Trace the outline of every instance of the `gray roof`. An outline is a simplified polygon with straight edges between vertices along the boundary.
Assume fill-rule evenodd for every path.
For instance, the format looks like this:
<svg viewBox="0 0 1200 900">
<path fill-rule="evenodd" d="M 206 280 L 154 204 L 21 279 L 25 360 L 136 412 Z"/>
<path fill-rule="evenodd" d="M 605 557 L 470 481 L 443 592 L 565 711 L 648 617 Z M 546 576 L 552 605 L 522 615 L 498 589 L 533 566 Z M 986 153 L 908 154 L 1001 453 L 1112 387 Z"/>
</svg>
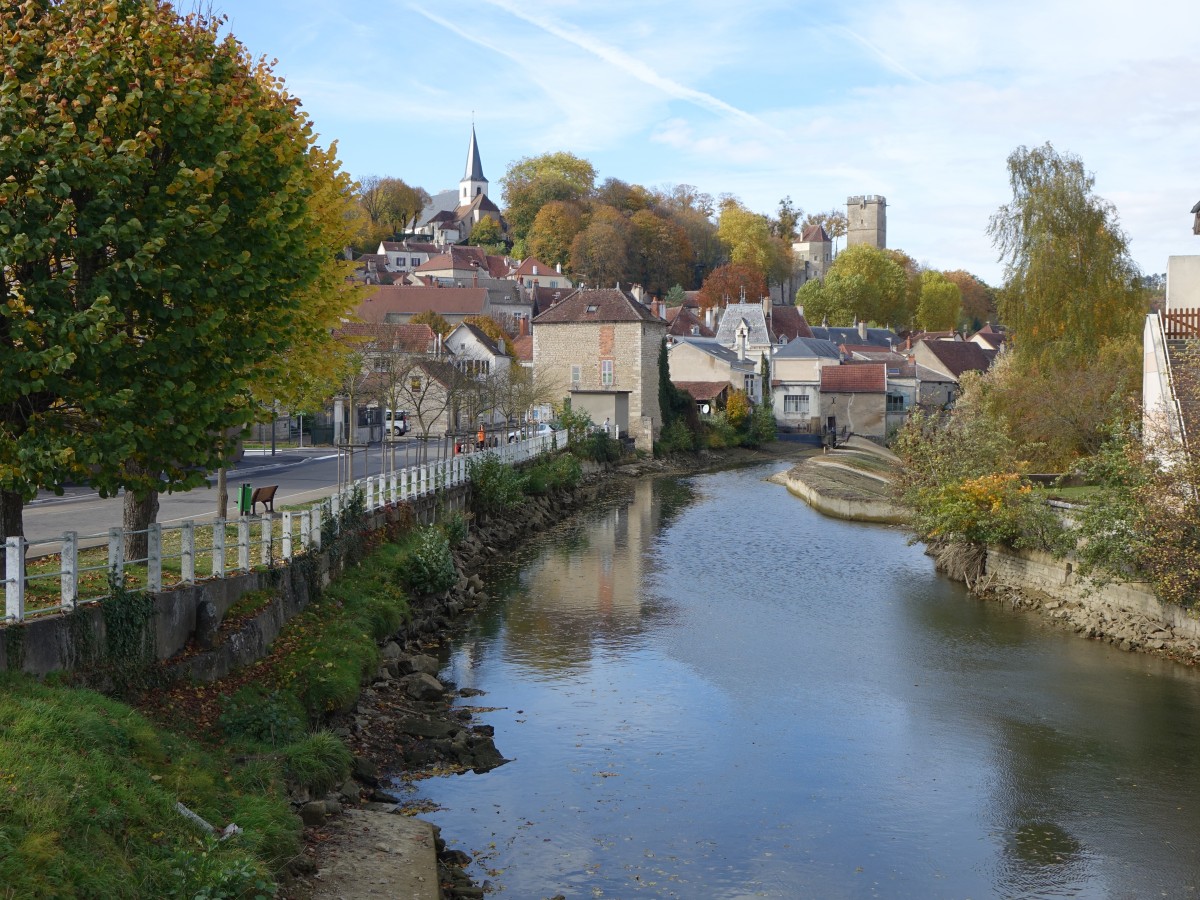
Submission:
<svg viewBox="0 0 1200 900">
<path fill-rule="evenodd" d="M 745 359 L 739 359 L 736 350 L 730 348 L 723 345 L 715 338 L 688 337 L 677 337 L 674 342 L 675 346 L 686 344 L 736 367 L 740 365 L 753 369 L 757 368 L 758 361 L 750 356 Z"/>
<path fill-rule="evenodd" d="M 762 305 L 758 303 L 730 303 L 724 308 L 717 331 L 716 341 L 729 347 L 737 347 L 737 331 L 741 322 L 745 322 L 748 329 L 748 346 L 762 346 L 774 343 L 766 321 Z"/>
<path fill-rule="evenodd" d="M 454 212 L 458 206 L 459 192 L 456 188 L 439 192 L 432 196 L 430 202 L 421 213 L 420 222 L 423 225 L 427 224 L 439 213 L 447 211 Z"/>
<path fill-rule="evenodd" d="M 483 174 L 477 144 L 474 126 L 472 125 L 471 137 L 465 173 L 463 180 L 488 182 Z"/>
<path fill-rule="evenodd" d="M 774 358 L 840 358 L 839 347 L 830 341 L 816 338 L 809 338 L 797 337 L 785 345 L 779 346 L 774 354 Z"/>
<path fill-rule="evenodd" d="M 883 328 L 867 328 L 865 340 L 859 333 L 858 328 L 852 326 L 842 327 L 811 326 L 814 337 L 831 341 L 836 345 L 846 344 L 853 345 L 873 345 L 888 349 L 901 345 L 901 341 L 898 335 L 889 329 Z"/>
</svg>

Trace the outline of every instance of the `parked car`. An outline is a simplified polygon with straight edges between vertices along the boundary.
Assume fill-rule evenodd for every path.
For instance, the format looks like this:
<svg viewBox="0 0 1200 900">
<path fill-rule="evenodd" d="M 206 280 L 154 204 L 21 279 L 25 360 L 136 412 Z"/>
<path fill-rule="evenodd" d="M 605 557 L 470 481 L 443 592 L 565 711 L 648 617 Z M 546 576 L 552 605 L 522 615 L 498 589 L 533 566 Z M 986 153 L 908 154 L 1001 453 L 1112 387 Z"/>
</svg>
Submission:
<svg viewBox="0 0 1200 900">
<path fill-rule="evenodd" d="M 551 434 L 554 429 L 549 423 L 542 422 L 525 429 L 515 429 L 508 432 L 508 442 L 510 443 L 529 438 L 543 436 Z"/>
<path fill-rule="evenodd" d="M 407 433 L 409 429 L 408 422 L 408 414 L 404 411 L 395 412 L 386 409 L 384 421 L 384 433 L 394 438 L 402 436 Z"/>
</svg>

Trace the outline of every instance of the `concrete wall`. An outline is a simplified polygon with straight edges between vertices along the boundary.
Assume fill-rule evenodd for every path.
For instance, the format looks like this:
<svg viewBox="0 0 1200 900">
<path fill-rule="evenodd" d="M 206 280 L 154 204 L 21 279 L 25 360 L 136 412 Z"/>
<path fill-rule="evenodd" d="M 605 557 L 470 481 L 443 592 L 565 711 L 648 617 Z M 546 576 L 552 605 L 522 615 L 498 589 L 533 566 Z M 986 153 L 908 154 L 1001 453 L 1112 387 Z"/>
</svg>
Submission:
<svg viewBox="0 0 1200 900">
<path fill-rule="evenodd" d="M 154 653 L 156 660 L 169 660 L 181 652 L 196 633 L 197 612 L 204 603 L 213 602 L 219 621 L 239 598 L 252 591 L 269 590 L 276 596 L 249 636 L 223 646 L 219 652 L 176 667 L 199 678 L 216 678 L 261 656 L 289 619 L 309 605 L 314 587 L 325 585 L 337 573 L 327 552 L 312 554 L 313 577 L 310 581 L 303 571 L 310 563 L 282 565 L 277 568 L 203 581 L 196 584 L 152 595 L 154 606 Z M 55 671 L 85 670 L 106 647 L 102 601 L 82 606 L 72 615 L 55 614 L 0 628 L 0 673 L 11 668 L 39 678 Z M 469 497 L 469 485 L 461 485 L 435 496 L 422 497 L 411 503 L 417 522 L 432 522 L 438 508 L 463 509 Z M 368 528 L 378 528 L 399 518 L 398 507 L 384 508 L 368 517 Z"/>
<path fill-rule="evenodd" d="M 1200 619 L 1194 618 L 1184 608 L 1160 602 L 1149 585 L 1142 583 L 1120 583 L 1092 589 L 1076 572 L 1076 563 L 1069 558 L 1060 560 L 1039 551 L 1020 551 L 992 548 L 987 553 L 986 572 L 996 582 L 1021 590 L 1041 592 L 1054 599 L 1077 603 L 1090 611 L 1110 615 L 1143 616 L 1174 630 L 1178 636 L 1200 642 Z"/>
</svg>

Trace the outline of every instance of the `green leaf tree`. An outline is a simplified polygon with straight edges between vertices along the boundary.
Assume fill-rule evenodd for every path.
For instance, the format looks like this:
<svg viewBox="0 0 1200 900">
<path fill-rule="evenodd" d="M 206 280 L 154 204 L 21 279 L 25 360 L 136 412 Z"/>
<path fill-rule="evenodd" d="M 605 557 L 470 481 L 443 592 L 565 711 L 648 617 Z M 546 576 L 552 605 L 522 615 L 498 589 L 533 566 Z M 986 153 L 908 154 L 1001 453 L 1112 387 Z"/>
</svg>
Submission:
<svg viewBox="0 0 1200 900">
<path fill-rule="evenodd" d="M 826 281 L 827 288 L 841 279 L 856 275 L 859 281 L 853 283 L 853 290 L 848 283 L 843 298 L 851 303 L 851 312 L 860 320 L 881 325 L 904 325 L 912 316 L 907 310 L 908 282 L 905 270 L 887 251 L 864 245 L 856 245 L 845 250 L 835 258 Z"/>
<path fill-rule="evenodd" d="M 1077 359 L 1090 356 L 1104 341 L 1138 335 L 1144 310 L 1142 295 L 1137 286 L 1137 272 L 1114 206 L 1093 193 L 1094 178 L 1077 155 L 1059 154 L 1049 143 L 1035 148 L 1018 147 L 1007 159 L 1013 198 L 992 217 L 988 231 L 1005 264 L 1006 281 L 998 302 L 1002 320 L 1010 329 L 1014 350 L 1029 360 L 1045 353 Z"/>
<path fill-rule="evenodd" d="M 920 297 L 917 307 L 916 321 L 919 328 L 926 331 L 946 331 L 955 329 L 959 319 L 961 304 L 961 294 L 959 288 L 941 273 L 933 270 L 927 270 L 920 275 Z"/>
<path fill-rule="evenodd" d="M 424 324 L 429 326 L 435 333 L 445 337 L 453 330 L 453 326 L 442 316 L 434 310 L 424 310 L 413 315 L 408 322 L 411 324 Z"/>
<path fill-rule="evenodd" d="M 526 244 L 530 253 L 549 265 L 569 265 L 572 243 L 585 226 L 583 213 L 579 203 L 563 201 L 551 201 L 543 206 L 538 212 L 526 239 Z"/>
<path fill-rule="evenodd" d="M 138 0 L 30 0 L 10 8 L 0 24 L 0 61 L 5 71 L 0 97 L 0 265 L 0 504 L 3 532 L 21 534 L 20 506 L 40 488 L 58 489 L 66 479 L 85 475 L 103 495 L 122 489 L 147 502 L 158 490 L 194 487 L 228 458 L 233 432 L 253 419 L 253 384 L 279 375 L 291 348 L 311 332 L 304 301 L 332 270 L 346 233 L 320 220 L 330 207 L 312 200 L 348 191 L 331 157 L 316 148 L 310 124 L 266 63 L 254 63 L 234 37 L 220 37 L 218 21 L 200 15 L 181 19 L 168 5 Z M 140 526 L 152 520 L 154 501 L 142 510 Z"/>
</svg>

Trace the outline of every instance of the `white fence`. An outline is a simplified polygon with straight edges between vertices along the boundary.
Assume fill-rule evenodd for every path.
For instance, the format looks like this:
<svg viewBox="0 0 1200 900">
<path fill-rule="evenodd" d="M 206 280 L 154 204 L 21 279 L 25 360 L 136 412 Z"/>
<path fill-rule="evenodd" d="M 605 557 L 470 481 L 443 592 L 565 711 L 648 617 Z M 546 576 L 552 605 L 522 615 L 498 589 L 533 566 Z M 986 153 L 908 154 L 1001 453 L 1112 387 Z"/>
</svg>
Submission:
<svg viewBox="0 0 1200 900">
<path fill-rule="evenodd" d="M 366 512 L 435 494 L 469 481 L 469 460 L 493 456 L 512 465 L 568 444 L 568 432 L 560 431 L 506 444 L 466 456 L 460 455 L 387 474 L 365 477 L 333 491 L 332 495 L 303 510 L 240 516 L 236 519 L 190 520 L 177 525 L 152 524 L 146 531 L 148 556 L 131 560 L 126 554 L 128 532 L 115 527 L 102 534 L 84 535 L 71 531 L 47 540 L 6 537 L 5 623 L 22 622 L 29 618 L 73 610 L 81 604 L 103 600 L 108 594 L 111 575 L 122 585 L 128 568 L 145 566 L 144 589 L 154 592 L 192 584 L 199 580 L 249 572 L 256 566 L 269 567 L 321 546 L 323 526 L 338 529 L 345 508 L 361 495 Z M 107 561 L 80 565 L 81 545 L 102 543 L 107 540 Z M 44 571 L 28 572 L 27 558 L 52 558 L 56 546 L 59 566 Z M 43 584 L 58 581 L 53 602 L 46 601 Z M 101 592 L 88 593 L 89 579 Z M 27 610 L 30 596 L 41 599 Z M 211 534 L 207 543 L 197 537 Z M 164 562 L 169 576 L 164 582 Z"/>
</svg>

